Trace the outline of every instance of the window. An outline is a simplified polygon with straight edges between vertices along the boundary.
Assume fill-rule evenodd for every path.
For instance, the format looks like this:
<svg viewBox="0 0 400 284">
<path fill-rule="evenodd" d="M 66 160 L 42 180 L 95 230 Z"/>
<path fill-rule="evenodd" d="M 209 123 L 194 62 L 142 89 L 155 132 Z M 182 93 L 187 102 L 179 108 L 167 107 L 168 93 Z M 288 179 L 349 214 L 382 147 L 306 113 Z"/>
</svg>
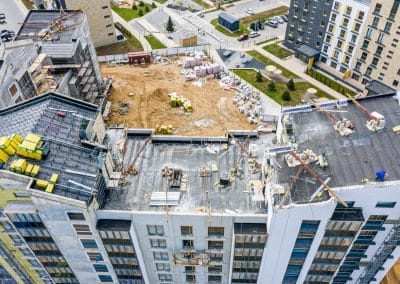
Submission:
<svg viewBox="0 0 400 284">
<path fill-rule="evenodd" d="M 103 17 L 105 18 L 110 18 L 110 15 L 106 15 L 106 16 Z"/>
<path fill-rule="evenodd" d="M 84 214 L 83 213 L 67 212 L 67 214 L 70 220 L 85 220 Z"/>
<path fill-rule="evenodd" d="M 111 276 L 109 275 L 99 275 L 99 280 L 102 282 L 113 282 L 113 280 Z"/>
<path fill-rule="evenodd" d="M 208 241 L 208 249 L 223 249 L 223 241 Z"/>
<path fill-rule="evenodd" d="M 167 252 L 153 252 L 153 256 L 155 260 L 169 260 L 169 257 Z"/>
<path fill-rule="evenodd" d="M 92 235 L 92 233 L 89 226 L 88 225 L 74 224 L 73 225 L 73 226 L 78 236 L 79 235 Z"/>
<path fill-rule="evenodd" d="M 357 19 L 358 17 L 358 20 L 362 21 L 364 17 L 365 13 L 363 11 L 359 11 L 358 15 Z"/>
<path fill-rule="evenodd" d="M 111 36 L 115 33 L 108 33 L 108 36 Z"/>
<path fill-rule="evenodd" d="M 185 273 L 195 273 L 195 267 L 193 266 L 185 266 Z"/>
<path fill-rule="evenodd" d="M 107 9 L 108 8 L 107 4 L 106 6 L 102 6 L 102 9 Z"/>
<path fill-rule="evenodd" d="M 373 27 L 377 28 L 379 24 L 379 18 L 378 17 L 374 17 L 372 24 Z"/>
<path fill-rule="evenodd" d="M 383 47 L 382 46 L 378 46 L 375 53 L 376 56 L 381 56 L 383 51 Z"/>
<path fill-rule="evenodd" d="M 166 263 L 156 263 L 156 267 L 157 271 L 170 271 L 170 264 Z"/>
<path fill-rule="evenodd" d="M 223 237 L 224 235 L 224 227 L 208 227 L 208 237 L 213 236 Z"/>
<path fill-rule="evenodd" d="M 104 261 L 104 260 L 101 253 L 99 252 L 87 252 L 88 258 L 89 256 L 90 261 L 94 261 L 96 262 L 100 261 Z"/>
<path fill-rule="evenodd" d="M 370 28 L 368 28 L 366 34 L 366 38 L 367 38 L 371 39 L 372 33 L 373 30 Z"/>
<path fill-rule="evenodd" d="M 93 266 L 96 272 L 108 272 L 108 269 L 106 265 L 102 264 L 93 264 Z"/>
<path fill-rule="evenodd" d="M 162 225 L 147 225 L 147 230 L 149 235 L 154 235 L 163 236 L 164 234 L 164 230 Z"/>
<path fill-rule="evenodd" d="M 192 236 L 193 234 L 192 226 L 181 226 L 181 234 L 184 236 Z"/>
<path fill-rule="evenodd" d="M 158 274 L 158 277 L 160 281 L 172 281 L 172 274 Z"/>
<path fill-rule="evenodd" d="M 188 249 L 193 249 L 194 247 L 194 241 L 192 240 L 182 240 L 182 247 Z"/>
<path fill-rule="evenodd" d="M 29 198 L 32 196 L 26 193 L 14 193 L 14 196 L 17 198 Z"/>
<path fill-rule="evenodd" d="M 192 283 L 194 283 L 196 280 L 196 276 L 191 274 L 187 274 L 189 275 L 186 275 L 186 281 Z"/>
<path fill-rule="evenodd" d="M 151 239 L 150 241 L 152 249 L 153 248 L 166 248 L 166 240 L 160 239 Z"/>
<path fill-rule="evenodd" d="M 213 275 L 209 275 L 208 277 L 208 281 L 211 282 L 221 282 L 222 278 L 222 276 Z"/>
<path fill-rule="evenodd" d="M 384 34 L 383 33 L 379 33 L 379 35 L 377 41 L 379 43 L 383 43 Z"/>
<path fill-rule="evenodd" d="M 10 92 L 11 96 L 15 96 L 15 95 L 18 91 L 16 84 L 15 83 L 11 85 L 9 89 L 9 94 Z"/>
<path fill-rule="evenodd" d="M 382 6 L 382 4 L 378 3 L 377 3 L 374 10 L 374 13 L 379 14 L 381 10 Z"/>
<path fill-rule="evenodd" d="M 82 239 L 80 240 L 81 242 L 83 247 L 86 248 L 98 248 L 96 241 L 92 239 Z"/>
<path fill-rule="evenodd" d="M 112 24 L 108 24 L 107 26 L 106 24 L 106 28 L 112 27 Z"/>
<path fill-rule="evenodd" d="M 352 11 L 352 7 L 348 6 L 346 6 L 346 12 L 345 10 L 346 15 L 350 15 Z"/>
<path fill-rule="evenodd" d="M 222 271 L 222 266 L 220 265 L 214 265 L 216 266 L 211 266 L 208 268 L 208 272 L 211 273 L 221 273 Z"/>
<path fill-rule="evenodd" d="M 385 32 L 390 33 L 391 27 L 392 27 L 392 23 L 390 22 L 386 22 L 386 24 L 384 30 Z"/>
</svg>

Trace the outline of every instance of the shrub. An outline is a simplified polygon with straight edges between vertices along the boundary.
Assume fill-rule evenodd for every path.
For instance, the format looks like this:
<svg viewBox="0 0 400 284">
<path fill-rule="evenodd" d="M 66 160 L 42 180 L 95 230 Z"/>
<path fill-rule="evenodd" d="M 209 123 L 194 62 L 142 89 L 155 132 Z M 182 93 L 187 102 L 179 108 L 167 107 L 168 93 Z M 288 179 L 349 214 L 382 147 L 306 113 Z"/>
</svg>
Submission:
<svg viewBox="0 0 400 284">
<path fill-rule="evenodd" d="M 137 7 L 134 3 L 132 7 L 133 10 L 137 10 Z"/>
<path fill-rule="evenodd" d="M 295 84 L 293 80 L 294 79 L 290 79 L 287 83 L 287 86 L 288 90 L 292 91 L 295 90 Z"/>
<path fill-rule="evenodd" d="M 263 80 L 262 75 L 260 71 L 258 71 L 256 75 L 256 81 L 258 82 L 262 82 Z"/>
<path fill-rule="evenodd" d="M 166 25 L 166 31 L 169 32 L 173 32 L 174 30 L 174 26 L 171 18 L 169 15 L 168 21 Z"/>
<path fill-rule="evenodd" d="M 140 1 L 139 4 L 139 6 L 143 7 L 145 5 L 143 1 Z"/>
<path fill-rule="evenodd" d="M 146 5 L 145 10 L 146 13 L 150 11 L 149 6 L 147 6 Z"/>
<path fill-rule="evenodd" d="M 139 17 L 143 16 L 143 12 L 142 9 L 139 9 L 138 14 Z"/>
<path fill-rule="evenodd" d="M 151 6 L 153 9 L 156 8 L 156 5 L 153 1 L 151 5 Z"/>
<path fill-rule="evenodd" d="M 282 94 L 282 96 L 281 94 L 282 100 L 286 101 L 290 101 L 291 100 L 291 96 L 290 91 L 286 89 Z"/>
<path fill-rule="evenodd" d="M 270 82 L 268 85 L 268 87 L 269 91 L 274 92 L 276 91 L 276 87 L 274 83 L 275 82 Z"/>
</svg>

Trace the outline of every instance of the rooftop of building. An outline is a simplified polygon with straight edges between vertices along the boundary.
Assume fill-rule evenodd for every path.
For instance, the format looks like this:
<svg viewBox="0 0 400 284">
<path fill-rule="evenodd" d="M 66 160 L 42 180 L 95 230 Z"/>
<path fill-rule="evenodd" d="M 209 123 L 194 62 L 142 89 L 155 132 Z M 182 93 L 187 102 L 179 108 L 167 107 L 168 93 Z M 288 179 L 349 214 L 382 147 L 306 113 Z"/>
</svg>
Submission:
<svg viewBox="0 0 400 284">
<path fill-rule="evenodd" d="M 55 93 L 48 93 L 33 98 L 16 105 L 0 110 L 0 136 L 18 134 L 24 138 L 29 132 L 38 135 L 48 143 L 50 150 L 48 156 L 41 160 L 30 159 L 17 155 L 11 156 L 4 168 L 8 170 L 13 160 L 21 158 L 32 164 L 40 166 L 39 175 L 35 178 L 49 180 L 52 174 L 56 172 L 59 176 L 53 193 L 89 203 L 97 193 L 97 186 L 101 178 L 99 171 L 99 151 L 83 145 L 81 141 L 85 135 L 85 126 L 96 119 L 98 113 L 97 106 Z"/>
<path fill-rule="evenodd" d="M 400 110 L 398 98 L 394 96 L 376 96 L 358 99 L 359 103 L 370 112 L 374 111 L 383 115 L 385 120 L 385 129 L 373 133 L 365 127 L 368 119 L 364 113 L 360 111 L 354 103 L 350 102 L 339 107 L 334 103 L 329 107 L 324 107 L 340 119 L 345 118 L 351 121 L 354 126 L 354 132 L 348 136 L 340 136 L 333 128 L 334 122 L 321 112 L 309 106 L 287 113 L 293 125 L 295 141 L 298 147 L 297 154 L 307 149 L 311 149 L 316 155 L 325 154 L 329 166 L 324 170 L 317 164 L 310 165 L 325 182 L 329 177 L 328 185 L 332 188 L 343 187 L 363 184 L 363 179 L 374 183 L 377 171 L 384 170 L 388 175 L 386 180 L 393 181 L 400 179 L 400 168 L 397 163 L 400 155 L 400 141 L 398 135 L 391 129 L 400 124 Z M 322 186 L 305 170 L 300 177 L 285 203 L 308 203 L 315 192 Z M 300 166 L 289 167 L 285 160 L 288 151 L 276 155 L 275 160 L 279 166 L 276 183 L 287 189 Z M 322 191 L 322 196 L 314 198 L 312 202 L 319 202 L 330 198 L 326 191 Z"/>
<path fill-rule="evenodd" d="M 231 176 L 231 169 L 235 167 L 241 155 L 241 147 L 231 139 L 224 137 L 190 137 L 152 136 L 147 145 L 141 149 L 150 135 L 129 135 L 126 143 L 125 167 L 131 164 L 136 155 L 137 157 L 135 165 L 139 173 L 135 175 L 127 175 L 127 185 L 121 190 L 110 193 L 104 209 L 164 211 L 168 199 L 169 211 L 181 212 L 194 211 L 208 213 L 211 208 L 211 212 L 264 213 L 264 196 L 262 191 L 261 172 L 251 173 L 248 158 L 244 153 L 241 166 L 243 174 L 238 176 L 226 186 L 222 186 L 221 176 L 225 174 L 229 177 Z M 243 138 L 241 143 L 256 144 L 257 160 L 262 161 L 262 148 L 270 146 L 273 134 L 267 134 L 254 138 Z M 119 140 L 122 136 L 123 129 L 109 129 L 107 133 L 109 138 Z M 177 176 L 169 182 L 163 175 L 163 170 L 167 167 L 175 170 L 172 176 Z M 205 178 L 200 176 L 204 166 L 208 170 Z M 111 144 L 116 144 L 114 140 Z"/>
<path fill-rule="evenodd" d="M 72 11 L 68 10 L 64 11 L 56 10 L 30 10 L 16 36 L 15 40 L 31 39 L 34 41 L 65 43 L 71 43 L 78 38 L 78 31 L 85 18 L 85 14 L 81 11 Z"/>
</svg>

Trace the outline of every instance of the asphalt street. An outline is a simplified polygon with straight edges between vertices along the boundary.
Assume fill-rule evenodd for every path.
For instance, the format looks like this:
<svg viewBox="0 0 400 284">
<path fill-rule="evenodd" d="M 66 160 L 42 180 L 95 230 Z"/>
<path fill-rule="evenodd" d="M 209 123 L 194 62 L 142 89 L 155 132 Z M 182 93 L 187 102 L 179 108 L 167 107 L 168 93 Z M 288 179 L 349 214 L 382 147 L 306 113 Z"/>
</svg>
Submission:
<svg viewBox="0 0 400 284">
<path fill-rule="evenodd" d="M 0 29 L 3 30 L 5 29 L 12 30 L 16 33 L 17 33 L 27 13 L 27 11 L 20 0 L 0 0 L 0 12 L 4 13 L 5 14 L 7 23 L 6 24 L 0 25 Z"/>
</svg>

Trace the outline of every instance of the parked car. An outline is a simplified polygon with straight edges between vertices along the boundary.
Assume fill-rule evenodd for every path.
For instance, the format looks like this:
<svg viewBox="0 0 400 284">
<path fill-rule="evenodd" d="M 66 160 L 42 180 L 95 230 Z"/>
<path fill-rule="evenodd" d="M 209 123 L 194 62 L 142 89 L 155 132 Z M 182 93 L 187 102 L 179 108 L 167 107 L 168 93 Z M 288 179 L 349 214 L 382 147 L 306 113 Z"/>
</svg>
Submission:
<svg viewBox="0 0 400 284">
<path fill-rule="evenodd" d="M 198 17 L 203 18 L 205 15 L 202 13 L 197 14 Z"/>
<path fill-rule="evenodd" d="M 245 12 L 250 15 L 254 15 L 255 14 L 253 9 L 252 8 L 249 8 L 245 9 Z"/>
<path fill-rule="evenodd" d="M 280 16 L 286 23 L 288 21 L 288 17 L 286 15 L 282 15 Z"/>
<path fill-rule="evenodd" d="M 260 36 L 260 33 L 256 31 L 252 31 L 249 35 L 250 38 L 254 38 Z"/>
<path fill-rule="evenodd" d="M 228 57 L 231 56 L 232 52 L 230 50 L 226 50 L 223 54 L 224 57 Z"/>
<path fill-rule="evenodd" d="M 270 20 L 275 20 L 276 21 L 280 24 L 283 24 L 284 22 L 284 20 L 279 16 L 275 16 Z"/>
<path fill-rule="evenodd" d="M 5 24 L 6 22 L 6 17 L 4 13 L 0 13 L 0 24 Z"/>
<path fill-rule="evenodd" d="M 236 39 L 239 41 L 243 41 L 248 39 L 249 37 L 249 35 L 248 34 L 244 34 L 240 36 Z"/>
<path fill-rule="evenodd" d="M 279 27 L 278 26 L 278 22 L 273 20 L 270 20 L 266 22 L 265 25 L 275 28 Z"/>
</svg>

